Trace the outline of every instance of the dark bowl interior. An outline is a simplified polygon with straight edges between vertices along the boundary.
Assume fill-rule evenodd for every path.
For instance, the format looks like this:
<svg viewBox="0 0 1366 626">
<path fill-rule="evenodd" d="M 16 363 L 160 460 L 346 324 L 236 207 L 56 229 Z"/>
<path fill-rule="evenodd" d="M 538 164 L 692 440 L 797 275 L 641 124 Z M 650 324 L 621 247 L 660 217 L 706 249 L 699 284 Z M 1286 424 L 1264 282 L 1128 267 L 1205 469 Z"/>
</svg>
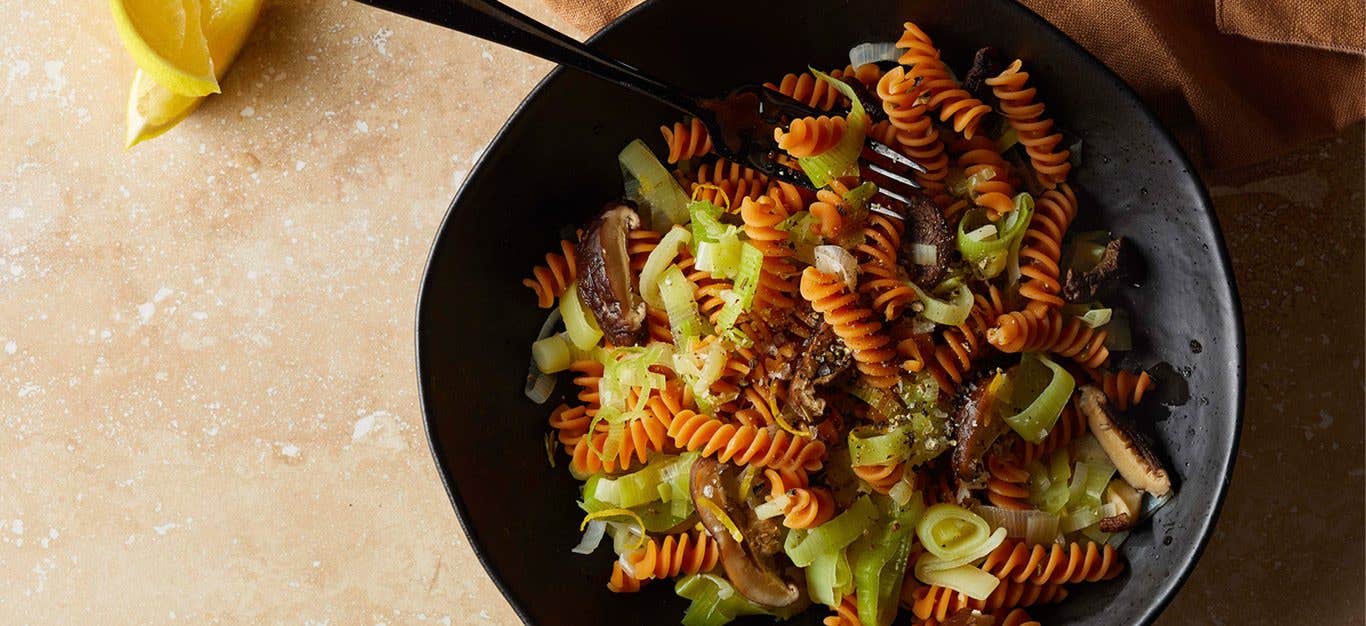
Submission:
<svg viewBox="0 0 1366 626">
<path fill-rule="evenodd" d="M 843 67 L 851 44 L 897 39 L 903 20 L 914 20 L 933 36 L 951 64 L 963 71 L 974 47 L 990 44 L 1024 60 L 1055 120 L 1084 139 L 1084 164 L 1074 176 L 1085 197 L 1082 222 L 1103 223 L 1141 250 L 1151 272 L 1144 285 L 1122 294 L 1134 316 L 1137 349 L 1121 362 L 1148 365 L 1162 360 L 1174 367 L 1161 385 L 1170 400 L 1184 383 L 1189 389 L 1189 401 L 1155 407 L 1157 435 L 1178 480 L 1179 495 L 1123 546 L 1130 568 L 1117 580 L 1078 588 L 1063 605 L 1032 611 L 1050 624 L 1127 624 L 1151 622 L 1189 573 L 1212 529 L 1230 472 L 1239 429 L 1243 363 L 1239 309 L 1226 255 L 1206 194 L 1170 137 L 1120 80 L 1056 29 L 1015 3 L 999 0 L 921 2 L 798 0 L 740 3 L 710 0 L 648 2 L 596 37 L 593 45 L 695 92 L 712 93 L 737 84 L 767 81 L 806 67 Z M 483 564 L 523 619 L 534 624 L 676 624 L 685 606 L 667 583 L 653 583 L 640 594 L 613 595 L 605 587 L 612 557 L 606 548 L 587 558 L 568 552 L 579 537 L 575 484 L 564 467 L 548 468 L 543 442 L 549 406 L 535 406 L 521 393 L 530 345 L 545 315 L 520 281 L 567 227 L 579 223 L 622 189 L 615 154 L 634 137 L 662 148 L 657 126 L 677 116 L 656 103 L 578 73 L 562 70 L 552 73 L 513 116 L 457 195 L 432 250 L 419 306 L 417 347 L 424 409 L 433 452 L 455 507 Z M 818 624 L 814 610 L 792 624 Z"/>
</svg>

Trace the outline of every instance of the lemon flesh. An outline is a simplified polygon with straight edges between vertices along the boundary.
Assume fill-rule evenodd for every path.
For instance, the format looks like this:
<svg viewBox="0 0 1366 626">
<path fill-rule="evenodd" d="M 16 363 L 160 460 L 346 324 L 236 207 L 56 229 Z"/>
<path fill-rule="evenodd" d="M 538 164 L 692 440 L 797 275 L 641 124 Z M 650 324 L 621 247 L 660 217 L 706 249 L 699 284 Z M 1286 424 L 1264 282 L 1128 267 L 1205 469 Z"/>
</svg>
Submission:
<svg viewBox="0 0 1366 626">
<path fill-rule="evenodd" d="M 130 147 L 164 133 L 188 116 L 203 100 L 202 96 L 185 96 L 162 85 L 150 74 L 139 68 L 131 85 L 127 111 L 126 146 Z M 202 0 L 203 32 L 216 79 L 221 79 L 242 48 L 260 13 L 263 0 Z"/>
<path fill-rule="evenodd" d="M 160 84 L 178 94 L 189 96 L 202 96 L 219 91 L 204 31 L 204 13 L 201 0 L 110 0 L 116 28 L 124 45 L 140 68 Z"/>
</svg>

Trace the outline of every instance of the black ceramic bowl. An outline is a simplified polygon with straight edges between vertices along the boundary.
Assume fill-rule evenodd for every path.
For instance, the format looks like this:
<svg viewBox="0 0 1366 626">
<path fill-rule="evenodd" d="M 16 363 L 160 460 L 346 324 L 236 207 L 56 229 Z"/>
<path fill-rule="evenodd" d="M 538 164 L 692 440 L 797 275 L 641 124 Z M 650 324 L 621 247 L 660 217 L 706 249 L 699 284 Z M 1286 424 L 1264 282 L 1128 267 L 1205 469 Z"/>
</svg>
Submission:
<svg viewBox="0 0 1366 626">
<path fill-rule="evenodd" d="M 1129 570 L 1115 581 L 1079 587 L 1063 605 L 1031 611 L 1049 624 L 1131 624 L 1152 622 L 1190 572 L 1211 532 L 1231 471 L 1239 429 L 1243 380 L 1242 330 L 1229 262 L 1207 196 L 1178 147 L 1125 84 L 1067 37 L 1031 12 L 1006 0 L 790 0 L 763 2 L 658 0 L 635 9 L 593 39 L 594 46 L 698 93 L 713 93 L 738 84 L 774 80 L 788 71 L 844 66 L 851 44 L 896 39 L 908 18 L 924 28 L 961 72 L 976 47 L 989 44 L 1024 60 L 1053 117 L 1084 140 L 1084 163 L 1073 176 L 1084 197 L 1082 215 L 1130 239 L 1146 258 L 1150 273 L 1143 286 L 1122 294 L 1134 318 L 1137 349 L 1124 359 L 1140 365 L 1165 360 L 1176 372 L 1161 382 L 1168 398 L 1188 384 L 1189 401 L 1158 407 L 1158 436 L 1178 483 L 1178 496 L 1124 544 Z M 571 70 L 556 70 L 528 97 L 484 155 L 453 202 L 432 250 L 420 298 L 417 343 L 422 398 L 432 450 L 460 519 L 486 569 L 524 621 L 536 624 L 676 624 L 686 606 L 667 583 L 650 584 L 639 594 L 612 595 L 605 587 L 612 557 L 606 548 L 587 558 L 568 551 L 579 539 L 575 484 L 564 467 L 548 468 L 543 442 L 548 410 L 522 395 L 530 344 L 545 316 L 520 281 L 555 243 L 565 226 L 579 223 L 622 190 L 615 154 L 630 140 L 641 137 L 661 149 L 657 126 L 677 116 L 655 103 Z M 818 624 L 814 610 L 792 624 Z"/>
</svg>

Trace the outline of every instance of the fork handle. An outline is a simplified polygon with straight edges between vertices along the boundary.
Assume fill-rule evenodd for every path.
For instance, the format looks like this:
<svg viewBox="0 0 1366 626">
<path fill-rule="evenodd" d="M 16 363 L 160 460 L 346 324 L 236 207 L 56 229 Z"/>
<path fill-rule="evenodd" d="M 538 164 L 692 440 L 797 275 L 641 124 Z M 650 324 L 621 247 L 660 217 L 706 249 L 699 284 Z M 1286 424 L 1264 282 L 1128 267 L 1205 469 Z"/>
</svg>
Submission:
<svg viewBox="0 0 1366 626">
<path fill-rule="evenodd" d="M 687 114 L 696 115 L 702 110 L 696 99 L 620 61 L 600 54 L 571 38 L 495 0 L 358 0 L 368 5 L 464 33 L 563 65 L 568 66 L 655 99 Z"/>
</svg>

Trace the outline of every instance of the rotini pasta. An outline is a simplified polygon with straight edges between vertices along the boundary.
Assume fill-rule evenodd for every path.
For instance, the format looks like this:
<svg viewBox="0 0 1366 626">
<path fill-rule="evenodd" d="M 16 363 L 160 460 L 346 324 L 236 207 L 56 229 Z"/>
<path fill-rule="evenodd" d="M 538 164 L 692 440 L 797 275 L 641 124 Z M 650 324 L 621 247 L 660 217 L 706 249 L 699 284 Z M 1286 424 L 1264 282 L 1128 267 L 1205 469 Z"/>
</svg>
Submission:
<svg viewBox="0 0 1366 626">
<path fill-rule="evenodd" d="M 704 163 L 697 168 L 695 180 L 690 184 L 690 192 L 695 198 L 723 206 L 739 207 L 742 199 L 756 200 L 767 192 L 769 181 L 768 177 L 751 168 L 723 159 L 718 159 L 709 163 Z"/>
<path fill-rule="evenodd" d="M 1100 369 L 1088 370 L 1089 375 L 1102 389 L 1113 406 L 1120 411 L 1125 411 L 1141 402 L 1146 392 L 1156 385 L 1146 370 L 1133 371 L 1122 369 L 1115 371 Z"/>
<path fill-rule="evenodd" d="M 928 36 L 915 23 L 905 22 L 903 34 L 896 46 L 907 50 L 899 59 L 899 63 L 910 68 L 906 76 L 914 86 L 912 91 L 917 97 L 923 93 L 927 98 L 928 109 L 940 111 L 940 120 L 944 122 L 952 121 L 953 129 L 969 139 L 975 135 L 982 118 L 992 108 L 972 96 L 958 84 L 940 58 L 940 54 Z"/>
<path fill-rule="evenodd" d="M 712 142 L 706 127 L 700 120 L 693 118 L 685 122 L 677 122 L 672 126 L 661 126 L 660 131 L 668 148 L 668 162 L 672 164 L 684 160 L 694 159 L 710 153 L 713 149 Z"/>
<path fill-rule="evenodd" d="M 587 413 L 584 406 L 571 407 L 561 403 L 552 412 L 548 421 L 551 428 L 556 430 L 557 439 L 567 452 L 572 454 L 573 448 L 586 433 L 592 418 Z"/>
<path fill-rule="evenodd" d="M 948 159 L 942 142 L 932 120 L 927 114 L 927 105 L 917 102 L 920 96 L 914 92 L 914 80 L 908 77 L 904 68 L 897 67 L 883 75 L 877 84 L 877 94 L 881 100 L 890 125 L 894 130 L 894 144 L 899 146 L 903 154 L 915 160 L 925 168 L 926 172 L 917 172 L 914 177 L 922 186 L 927 194 L 943 209 L 952 201 L 946 191 L 945 179 L 948 173 Z M 891 145 L 883 131 L 882 141 Z"/>
<path fill-rule="evenodd" d="M 834 614 L 825 618 L 822 622 L 823 626 L 862 626 L 858 613 L 856 597 L 852 595 L 845 595 L 834 609 Z"/>
<path fill-rule="evenodd" d="M 677 414 L 667 430 L 676 447 L 689 451 L 700 451 L 704 457 L 713 457 L 720 461 L 757 467 L 798 468 L 814 471 L 822 468 L 825 446 L 821 441 L 792 436 L 785 431 L 774 428 L 757 428 L 750 426 L 737 426 L 707 415 L 684 409 Z"/>
<path fill-rule="evenodd" d="M 943 622 L 959 611 L 965 609 L 974 609 L 987 612 L 1061 602 L 1067 597 L 1068 591 L 1059 584 L 1040 584 L 1002 579 L 997 587 L 986 600 L 976 600 L 956 591 L 938 586 L 922 587 L 914 593 L 916 598 L 912 606 L 912 613 L 921 620 L 932 620 L 937 623 Z"/>
<path fill-rule="evenodd" d="M 580 390 L 577 395 L 577 399 L 584 404 L 586 415 L 591 418 L 596 415 L 600 406 L 600 395 L 599 391 L 601 379 L 605 368 L 604 364 L 598 361 L 587 360 L 573 361 L 569 367 L 570 371 L 578 374 L 572 379 L 573 384 L 579 386 Z"/>
<path fill-rule="evenodd" d="M 779 148 L 786 151 L 793 157 L 810 157 L 827 151 L 840 142 L 847 130 L 847 119 L 840 117 L 819 116 L 798 119 L 792 121 L 787 131 L 775 129 L 774 138 Z"/>
<path fill-rule="evenodd" d="M 573 242 L 565 240 L 561 242 L 561 254 L 549 253 L 545 256 L 546 264 L 533 268 L 533 278 L 523 279 L 523 284 L 530 288 L 536 294 L 538 306 L 542 308 L 551 308 L 556 300 L 577 277 L 575 251 Z"/>
<path fill-rule="evenodd" d="M 1043 116 L 1045 107 L 1042 103 L 1033 101 L 1037 90 L 1026 86 L 1030 74 L 1022 71 L 1022 61 L 1016 60 L 999 75 L 984 81 L 989 85 L 1000 102 L 1000 111 L 1017 133 L 1020 143 L 1024 146 L 1041 184 L 1050 189 L 1065 181 L 1071 168 L 1070 151 L 1058 148 L 1063 138 L 1061 133 L 1053 132 L 1054 121 Z"/>
<path fill-rule="evenodd" d="M 857 295 L 851 292 L 835 277 L 808 266 L 803 272 L 800 284 L 800 294 L 811 304 L 813 309 L 823 314 L 827 322 L 852 352 L 857 367 L 873 386 L 885 388 L 897 383 L 898 375 L 896 366 L 892 362 L 896 351 L 890 347 L 890 340 L 882 331 L 881 324 L 869 309 L 859 306 Z"/>
<path fill-rule="evenodd" d="M 1073 359 L 1084 367 L 1099 368 L 1107 362 L 1110 353 L 1104 345 L 1107 333 L 1104 329 L 1092 329 L 1076 318 L 1065 319 L 1056 308 L 1043 311 L 1021 311 L 1006 313 L 997 318 L 996 325 L 987 332 L 988 341 L 996 348 L 1007 353 L 1030 352 L 1050 352 Z"/>
<path fill-rule="evenodd" d="M 864 465 L 856 465 L 852 466 L 853 473 L 875 491 L 881 493 L 887 493 L 898 483 L 902 480 L 905 468 L 905 463 L 885 463 L 887 464 Z"/>
<path fill-rule="evenodd" d="M 1093 542 L 1043 545 L 1029 546 L 1018 540 L 1008 539 L 989 554 L 982 565 L 982 569 L 1006 581 L 1038 585 L 1106 581 L 1117 576 L 1123 571 L 1123 564 L 1112 546 L 1105 544 L 1098 546 Z"/>
<path fill-rule="evenodd" d="M 1022 280 L 1019 291 L 1020 295 L 1030 301 L 1029 308 L 1035 310 L 1061 306 L 1063 301 L 1059 294 L 1061 287 L 1059 280 L 1062 239 L 1077 211 L 1076 197 L 1068 185 L 1064 183 L 1053 190 L 1046 191 L 1037 201 L 1035 213 L 1023 236 L 1019 255 Z"/>
<path fill-rule="evenodd" d="M 1040 623 L 1032 619 L 1027 612 L 1022 609 L 1017 608 L 996 620 L 995 626 L 1040 626 Z"/>
<path fill-rule="evenodd" d="M 1006 213 L 1015 210 L 1014 196 L 1015 192 L 1014 186 L 1009 182 L 1010 166 L 996 150 L 994 143 L 984 137 L 978 136 L 968 142 L 967 148 L 958 158 L 957 163 L 966 177 L 989 176 L 985 181 L 975 184 L 969 191 L 975 204 L 988 210 L 993 219 L 997 219 Z"/>
<path fill-rule="evenodd" d="M 943 375 L 936 378 L 945 393 L 953 393 L 964 380 L 974 361 L 981 352 L 987 334 L 995 321 L 1005 310 L 1002 293 L 993 285 L 988 285 L 987 294 L 974 293 L 974 304 L 967 319 L 959 326 L 946 329 L 942 334 L 942 342 L 935 347 L 934 358 L 935 371 Z"/>
<path fill-rule="evenodd" d="M 815 234 L 831 240 L 835 239 L 841 234 L 843 225 L 843 200 L 840 195 L 828 189 L 817 190 L 815 202 L 811 203 L 808 209 L 812 215 L 816 217 L 818 221 L 814 226 Z"/>
<path fill-rule="evenodd" d="M 714 540 L 704 532 L 694 531 L 665 536 L 661 539 L 648 538 L 644 546 L 625 554 L 617 564 L 622 566 L 624 573 L 638 580 L 660 579 L 711 571 L 716 568 L 721 550 Z"/>
<path fill-rule="evenodd" d="M 822 524 L 834 517 L 836 506 L 832 495 L 829 490 L 819 487 L 794 488 L 785 493 L 787 502 L 783 509 L 783 523 L 787 528 L 806 529 L 813 528 Z"/>
<path fill-rule="evenodd" d="M 1086 418 L 1081 412 L 1077 411 L 1073 402 L 1069 402 L 1064 407 L 1054 426 L 1039 444 L 1022 441 L 1021 460 L 1026 465 L 1036 460 L 1042 459 L 1057 449 L 1066 447 L 1073 441 L 1086 434 L 1088 426 Z"/>
<path fill-rule="evenodd" d="M 1029 501 L 1030 492 L 1028 487 L 1029 473 L 1025 468 L 1001 454 L 992 454 L 987 457 L 987 469 L 989 476 L 987 483 L 987 496 L 992 505 L 1003 509 L 1024 510 L 1033 508 Z"/>
<path fill-rule="evenodd" d="M 855 247 L 855 256 L 860 262 L 860 274 L 862 278 L 858 286 L 859 291 L 867 296 L 874 310 L 881 313 L 886 321 L 896 320 L 917 297 L 898 265 L 898 257 L 904 226 L 903 221 L 880 214 L 872 214 L 867 218 L 863 233 L 864 242 Z"/>
<path fill-rule="evenodd" d="M 787 232 L 776 227 L 788 217 L 787 211 L 767 197 L 752 201 L 747 199 L 742 203 L 740 211 L 744 224 L 744 230 L 750 241 L 764 256 L 762 271 L 755 300 L 760 307 L 771 306 L 789 307 L 794 303 L 792 296 L 796 290 L 789 277 L 795 272 L 795 268 L 787 260 L 792 252 Z"/>
<path fill-rule="evenodd" d="M 765 83 L 765 87 L 779 92 L 813 108 L 828 111 L 843 103 L 845 98 L 827 83 L 818 79 L 812 72 L 804 72 L 800 74 L 785 74 L 778 84 L 770 83 Z"/>
</svg>

